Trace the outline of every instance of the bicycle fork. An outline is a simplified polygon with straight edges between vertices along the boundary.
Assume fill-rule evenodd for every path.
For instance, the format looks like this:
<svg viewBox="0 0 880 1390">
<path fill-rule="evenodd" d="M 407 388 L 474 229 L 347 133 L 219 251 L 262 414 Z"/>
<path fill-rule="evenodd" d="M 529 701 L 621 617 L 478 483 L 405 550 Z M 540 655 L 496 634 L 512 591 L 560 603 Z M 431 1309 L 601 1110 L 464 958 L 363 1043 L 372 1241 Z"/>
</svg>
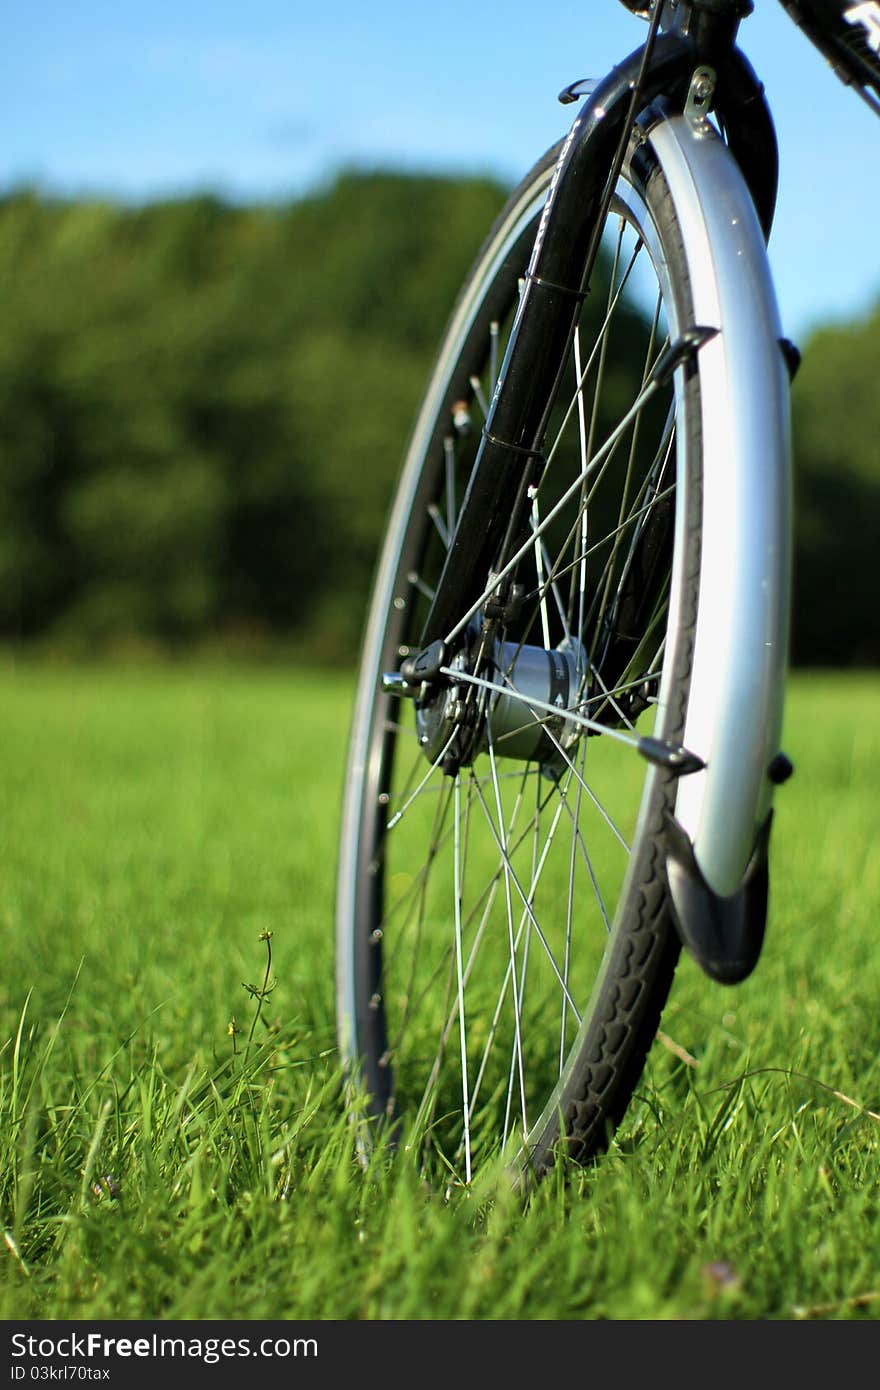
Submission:
<svg viewBox="0 0 880 1390">
<path fill-rule="evenodd" d="M 586 98 L 563 148 L 545 206 L 508 351 L 501 368 L 469 489 L 422 637 L 424 648 L 446 638 L 457 619 L 479 600 L 490 565 L 525 507 L 529 488 L 540 472 L 540 446 L 562 362 L 586 287 L 583 272 L 615 153 L 625 135 L 633 88 L 639 80 L 644 99 L 635 158 L 661 167 L 680 222 L 693 297 L 694 324 L 678 324 L 667 371 L 700 371 L 703 472 L 701 581 L 684 746 L 693 757 L 680 778 L 667 834 L 666 875 L 673 918 L 682 941 L 709 977 L 729 984 L 746 978 L 757 962 L 764 936 L 768 894 L 768 848 L 774 787 L 792 770 L 779 749 L 788 643 L 791 521 L 787 359 L 765 249 L 775 198 L 776 150 L 772 125 L 757 82 L 745 58 L 733 47 L 719 68 L 716 101 L 729 134 L 726 146 L 699 107 L 681 100 L 678 115 L 653 100 L 662 92 L 690 92 L 699 54 L 685 35 L 664 33 L 657 41 L 646 72 L 637 51 Z M 501 500 L 515 495 L 514 523 Z"/>
</svg>

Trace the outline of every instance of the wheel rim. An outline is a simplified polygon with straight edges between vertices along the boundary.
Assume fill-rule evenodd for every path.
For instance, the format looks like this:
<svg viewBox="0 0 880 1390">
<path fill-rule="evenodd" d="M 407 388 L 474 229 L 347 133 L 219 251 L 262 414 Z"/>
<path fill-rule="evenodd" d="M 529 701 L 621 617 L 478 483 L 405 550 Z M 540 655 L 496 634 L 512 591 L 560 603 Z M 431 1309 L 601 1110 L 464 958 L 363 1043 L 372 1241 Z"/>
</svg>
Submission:
<svg viewBox="0 0 880 1390">
<path fill-rule="evenodd" d="M 379 674 L 411 654 L 451 534 L 502 354 L 549 172 L 507 219 L 459 316 L 415 437 L 377 589 L 372 647 L 355 727 L 359 739 L 343 855 L 348 903 L 340 1007 L 347 1022 L 343 1045 L 372 1115 L 388 1117 L 428 1165 L 465 1183 L 499 1149 L 529 1155 L 552 1144 L 573 1060 L 581 1051 L 605 965 L 634 889 L 633 849 L 661 778 L 623 744 L 646 732 L 677 735 L 669 712 L 667 624 L 675 613 L 680 576 L 669 577 L 678 470 L 674 400 L 646 390 L 653 367 L 678 323 L 650 217 L 631 185 L 620 185 L 604 246 L 607 281 L 575 334 L 568 374 L 548 432 L 545 470 L 515 571 L 527 594 L 524 613 L 481 646 L 479 611 L 460 626 L 449 676 L 428 702 L 377 693 Z M 453 699 L 471 707 L 468 747 L 456 771 L 448 766 L 450 722 L 421 750 L 431 706 Z M 549 653 L 566 667 L 567 692 L 559 715 L 554 714 L 553 686 L 521 674 Z M 605 737 L 586 731 L 587 721 L 604 726 Z"/>
</svg>

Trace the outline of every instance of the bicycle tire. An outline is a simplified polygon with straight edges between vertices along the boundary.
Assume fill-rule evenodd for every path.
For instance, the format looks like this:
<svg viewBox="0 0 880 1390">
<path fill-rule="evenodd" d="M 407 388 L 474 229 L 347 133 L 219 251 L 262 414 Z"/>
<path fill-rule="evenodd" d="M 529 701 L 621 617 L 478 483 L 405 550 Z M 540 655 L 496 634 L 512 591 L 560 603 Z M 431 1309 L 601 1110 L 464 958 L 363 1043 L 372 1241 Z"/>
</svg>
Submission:
<svg viewBox="0 0 880 1390">
<path fill-rule="evenodd" d="M 407 452 L 374 586 L 351 733 L 337 890 L 337 1006 L 339 1038 L 361 1150 L 367 1152 L 377 1132 L 401 1137 L 433 1175 L 469 1183 L 478 1167 L 504 1150 L 521 1179 L 541 1175 L 561 1150 L 581 1161 L 600 1151 L 624 1115 L 652 1044 L 680 952 L 664 878 L 664 832 L 678 786 L 672 770 L 646 763 L 612 735 L 649 732 L 672 744 L 684 731 L 700 572 L 702 453 L 699 373 L 691 360 L 675 369 L 667 400 L 639 409 L 636 428 L 622 430 L 628 465 L 593 465 L 620 490 L 622 529 L 606 537 L 606 569 L 592 593 L 605 595 L 588 647 L 581 591 L 589 587 L 585 527 L 592 555 L 595 497 L 555 530 L 538 514 L 532 584 L 540 592 L 476 669 L 460 662 L 459 706 L 469 697 L 483 723 L 456 771 L 440 767 L 447 723 L 421 716 L 420 731 L 430 728 L 432 762 L 419 751 L 409 707 L 419 702 L 382 689 L 382 673 L 395 670 L 418 641 L 419 613 L 442 558 L 474 448 L 461 427 L 489 393 L 559 149 L 541 159 L 511 196 L 483 245 L 452 314 Z M 603 386 L 620 398 L 633 373 L 614 358 L 611 305 L 631 331 L 637 319 L 649 345 L 636 374 L 637 398 L 667 342 L 693 323 L 692 297 L 679 223 L 660 167 L 645 171 L 628 155 L 609 213 L 610 235 L 630 242 L 657 282 L 658 299 L 651 324 L 619 288 L 620 250 L 610 252 L 606 310 L 596 313 L 597 282 L 580 323 L 605 321 L 590 355 Z M 523 649 L 564 656 L 578 695 L 556 723 L 517 664 Z M 596 413 L 585 445 L 585 379 L 580 325 L 573 343 L 580 386 L 566 403 L 568 432 L 577 416 L 575 474 L 595 457 Z M 586 812 L 595 810 L 594 777 L 614 788 L 639 774 L 640 787 L 628 795 L 626 835 L 616 827 L 617 803 L 585 831 Z M 587 842 L 600 828 L 628 845 L 624 862 L 615 869 L 615 904 L 605 905 L 608 852 Z M 460 843 L 481 828 L 492 859 L 481 892 L 469 896 L 462 885 L 486 847 Z M 569 476 L 550 485 L 558 442 L 534 500 L 548 496 L 544 519 L 565 494 Z M 517 771 L 498 773 L 500 739 L 525 746 L 534 735 L 538 750 L 512 761 Z M 591 710 L 612 737 L 590 736 L 565 718 L 570 710 Z M 497 991 L 480 1000 L 473 975 L 482 951 Z M 579 629 L 542 570 L 577 594 Z M 479 688 L 473 669 L 498 677 L 488 684 L 523 688 L 511 698 Z M 556 844 L 556 828 L 565 814 L 573 825 L 563 852 Z M 566 880 L 565 910 L 553 912 L 553 883 Z M 540 1021 L 540 1037 L 523 1042 L 526 1013 Z M 516 822 L 526 789 L 535 793 L 535 812 Z M 648 418 L 660 443 L 633 442 Z M 514 781 L 516 808 L 498 794 L 502 778 Z M 432 1053 L 425 1042 L 432 1025 L 441 1038 Z M 572 933 L 576 916 L 586 920 L 576 947 Z M 399 954 L 408 935 L 414 952 L 404 963 Z M 533 866 L 527 892 L 520 881 L 527 861 Z M 551 1030 L 547 999 L 558 990 Z M 632 582 L 635 564 L 643 571 L 643 588 Z M 405 915 L 395 894 L 413 898 Z M 614 537 L 630 528 L 626 550 Z"/>
</svg>

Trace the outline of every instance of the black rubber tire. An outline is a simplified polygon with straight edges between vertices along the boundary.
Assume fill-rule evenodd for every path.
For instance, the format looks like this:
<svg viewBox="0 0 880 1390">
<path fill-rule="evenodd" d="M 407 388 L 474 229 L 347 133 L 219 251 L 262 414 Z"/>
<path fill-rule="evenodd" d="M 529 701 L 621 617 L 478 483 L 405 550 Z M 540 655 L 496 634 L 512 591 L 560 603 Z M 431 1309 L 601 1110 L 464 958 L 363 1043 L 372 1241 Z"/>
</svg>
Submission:
<svg viewBox="0 0 880 1390">
<path fill-rule="evenodd" d="M 613 745 L 629 770 L 636 763 L 645 775 L 636 802 L 633 838 L 607 938 L 576 1001 L 581 1020 L 574 1036 L 565 1035 L 569 998 L 560 999 L 563 1061 L 551 1082 L 529 1106 L 540 1118 L 525 1123 L 526 1091 L 521 1080 L 522 1133 L 507 1124 L 515 1069 L 523 1073 L 522 1020 L 515 1021 L 504 1129 L 495 1142 L 472 1140 L 468 1123 L 443 1122 L 440 1101 L 416 1118 L 401 1100 L 398 1071 L 417 1068 L 417 1056 L 406 1058 L 398 1043 L 417 1007 L 433 1002 L 439 966 L 430 974 L 421 999 L 394 1003 L 410 968 L 394 965 L 394 925 L 386 876 L 392 876 L 393 859 L 386 857 L 390 821 L 419 800 L 406 801 L 418 784 L 418 772 L 394 807 L 394 761 L 409 760 L 427 776 L 430 762 L 411 759 L 414 733 L 402 725 L 411 701 L 381 691 L 381 673 L 397 671 L 404 653 L 417 643 L 420 574 L 440 526 L 428 513 L 429 501 L 443 502 L 447 456 L 443 449 L 455 403 L 475 396 L 469 379 L 483 367 L 490 325 L 510 315 L 534 238 L 535 224 L 557 156 L 553 149 L 539 162 L 513 193 L 481 249 L 452 315 L 406 458 L 374 589 L 352 728 L 340 849 L 337 906 L 338 1037 L 349 1075 L 349 1096 L 363 1152 L 385 1121 L 423 1156 L 426 1167 L 439 1177 L 470 1181 L 478 1161 L 486 1161 L 506 1142 L 514 1171 L 526 1180 L 545 1172 L 561 1149 L 581 1161 L 600 1151 L 624 1114 L 641 1075 L 673 977 L 679 949 L 668 908 L 664 867 L 664 825 L 674 802 L 675 780 L 666 770 L 643 763 L 631 749 Z M 699 378 L 687 364 L 675 373 L 675 555 L 667 565 L 666 615 L 675 614 L 665 635 L 660 721 L 654 732 L 675 743 L 684 730 L 699 585 L 701 473 Z M 662 276 L 670 325 L 690 326 L 694 316 L 680 233 L 661 170 L 632 172 L 626 162 L 620 186 L 647 224 L 641 228 L 665 265 Z M 434 833 L 438 842 L 415 877 L 419 922 L 409 928 L 415 935 L 414 962 L 425 949 L 435 925 L 426 906 L 435 864 L 451 851 L 438 826 L 437 810 Z M 529 776 L 536 787 L 535 826 L 539 825 L 541 791 L 557 775 L 555 813 L 569 812 L 562 774 L 545 751 L 536 761 L 524 760 L 523 785 Z M 440 959 L 449 979 L 469 976 L 464 963 L 464 928 L 455 926 L 455 901 L 449 901 L 449 943 Z M 514 968 L 507 970 L 518 1015 L 530 979 L 517 954 L 508 895 L 507 918 Z M 436 805 L 460 795 L 464 782 L 435 771 L 420 796 L 436 795 Z M 495 838 L 506 847 L 496 874 L 510 896 L 513 853 L 499 808 Z M 479 777 L 465 761 L 472 807 L 477 807 Z M 582 768 L 597 742 L 581 735 L 577 746 Z M 488 733 L 473 760 L 473 767 L 485 766 Z M 580 855 L 579 830 L 572 832 L 570 864 Z M 549 602 L 526 634 L 542 621 L 547 644 Z M 586 895 L 569 892 L 571 917 Z M 437 1049 L 442 1072 L 450 1049 L 443 1040 Z M 462 1042 L 465 1064 L 458 1069 L 466 1075 L 470 1064 L 468 1047 Z M 470 963 L 484 947 L 476 932 Z M 626 205 L 616 200 L 611 216 L 618 219 Z M 516 976 L 521 968 L 523 987 L 517 1004 Z M 442 1014 L 447 1035 L 452 1027 L 444 1008 Z M 525 955 L 534 924 L 529 917 Z M 583 621 L 574 646 L 586 635 Z M 489 1049 L 497 1031 L 488 1027 Z M 617 699 L 625 707 L 628 691 Z"/>
</svg>

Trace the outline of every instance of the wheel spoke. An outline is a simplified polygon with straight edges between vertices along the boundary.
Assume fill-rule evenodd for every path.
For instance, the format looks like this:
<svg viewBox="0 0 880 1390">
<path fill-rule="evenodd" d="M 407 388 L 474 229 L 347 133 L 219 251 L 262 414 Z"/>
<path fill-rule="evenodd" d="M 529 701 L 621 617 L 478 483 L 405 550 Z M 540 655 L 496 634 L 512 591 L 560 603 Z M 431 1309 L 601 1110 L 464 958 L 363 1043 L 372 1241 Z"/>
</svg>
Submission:
<svg viewBox="0 0 880 1390">
<path fill-rule="evenodd" d="M 457 518 L 455 478 L 455 455 L 454 440 L 451 435 L 444 438 L 444 465 L 446 509 L 446 529 L 450 538 L 454 534 Z"/>
<path fill-rule="evenodd" d="M 471 1183 L 470 1115 L 463 970 L 462 955 L 462 928 L 461 919 L 462 897 L 461 848 L 461 781 L 459 773 L 455 778 L 454 841 L 454 882 L 453 886 L 455 925 L 456 964 L 460 1034 L 464 1145 L 467 1185 Z"/>
<path fill-rule="evenodd" d="M 570 608 L 574 607 L 574 586 L 577 579 L 577 633 L 584 632 L 584 610 L 587 580 L 588 515 L 584 494 L 585 482 L 582 486 L 578 514 L 573 529 L 577 535 L 575 560 L 572 566 L 570 597 Z M 575 331 L 573 343 L 575 374 L 578 385 L 576 394 L 578 417 L 578 439 L 581 474 L 585 480 L 589 452 L 587 444 L 586 423 L 583 395 L 580 385 L 583 378 L 579 326 Z"/>
<path fill-rule="evenodd" d="M 502 1012 L 512 971 L 512 962 L 508 960 L 495 1008 L 487 1039 L 472 1091 L 472 1104 L 476 1103 Z M 554 838 L 561 808 L 561 804 L 556 810 L 540 860 L 534 870 L 528 893 L 528 900 L 533 901 L 546 862 L 551 843 Z M 514 942 L 514 960 L 523 933 L 531 924 L 529 912 L 524 909 L 521 915 Z M 543 808 L 539 805 L 538 812 L 539 817 Z M 563 992 L 563 1003 L 567 1002 Z"/>
<path fill-rule="evenodd" d="M 451 536 L 446 524 L 443 520 L 437 505 L 433 502 L 428 505 L 427 511 L 430 517 L 437 530 L 446 549 L 448 550 L 451 542 Z"/>
<path fill-rule="evenodd" d="M 498 374 L 499 344 L 499 323 L 493 319 L 490 325 L 490 362 L 489 371 L 490 393 L 494 392 Z"/>
<path fill-rule="evenodd" d="M 463 986 L 467 988 L 490 918 L 498 888 L 504 873 L 504 865 L 500 863 L 463 924 L 462 937 L 482 906 L 482 915 L 463 972 Z M 419 1109 L 419 1114 L 423 1116 L 439 1075 L 444 1051 L 457 1014 L 457 1006 L 453 1005 L 447 1016 Z M 521 801 L 521 791 L 516 799 L 508 827 L 508 836 L 511 836 Z M 472 1089 L 470 1105 L 472 1110 L 476 1102 L 481 1077 L 479 1073 Z M 468 805 L 470 803 L 470 793 L 475 782 L 472 778 L 469 783 Z M 516 853 L 520 840 L 511 846 L 512 852 Z M 527 828 L 522 834 L 529 833 Z M 502 998 L 505 991 L 502 986 Z"/>
<path fill-rule="evenodd" d="M 621 420 L 586 466 L 543 520 L 536 534 L 544 533 L 590 474 L 608 460 L 619 439 L 626 433 L 637 414 L 658 390 L 658 383 L 653 378 L 644 388 Z M 531 539 L 524 543 L 493 577 L 491 585 L 482 592 L 479 598 L 446 636 L 446 643 L 451 644 L 492 596 L 500 581 L 513 571 L 533 544 Z"/>
<path fill-rule="evenodd" d="M 541 602 L 553 584 L 570 572 L 584 570 L 586 560 L 644 517 L 661 501 L 671 496 L 675 489 L 674 484 L 653 496 L 651 500 L 632 513 L 621 523 L 584 551 L 573 561 L 563 566 L 557 565 L 550 567 L 543 588 L 538 588 L 526 598 L 536 597 Z M 583 622 L 579 620 L 577 631 L 583 631 Z M 586 519 L 586 507 L 581 514 Z M 569 541 L 575 528 L 569 534 Z M 602 577 L 606 574 L 603 568 Z"/>
<path fill-rule="evenodd" d="M 478 789 L 478 796 L 486 816 L 486 821 L 503 861 L 506 882 L 515 889 L 530 922 L 543 946 L 552 970 L 571 1008 L 577 1013 L 577 1007 L 569 994 L 564 980 L 549 944 L 536 918 L 528 896 L 514 870 L 502 839 L 499 835 L 487 804 Z M 511 951 L 511 965 L 515 966 L 515 957 L 511 907 L 508 911 L 509 944 Z M 515 1015 L 519 1026 L 519 1002 L 515 987 L 515 971 L 513 971 Z M 517 1050 L 521 1055 L 521 1042 L 517 1041 Z"/>
<path fill-rule="evenodd" d="M 451 748 L 456 736 L 454 731 L 447 740 L 443 747 L 417 786 L 409 795 L 401 807 L 388 822 L 387 831 L 390 832 L 401 820 L 412 805 L 417 799 L 440 765 Z"/>
<path fill-rule="evenodd" d="M 514 1019 L 514 1045 L 521 1101 L 523 1132 L 527 1132 L 525 1086 L 523 1065 L 520 1003 L 516 977 L 516 949 L 514 939 L 511 885 L 515 885 L 522 897 L 522 891 L 511 865 L 506 843 L 500 791 L 493 747 L 490 740 L 489 753 L 498 822 L 502 838 L 497 835 L 484 799 L 478 789 L 478 796 L 485 812 L 489 826 L 500 852 L 504 868 L 504 878 L 509 949 L 510 953 L 510 976 L 512 984 Z"/>
<path fill-rule="evenodd" d="M 630 273 L 635 263 L 639 248 L 637 247 L 630 262 L 627 272 L 608 306 L 604 321 L 597 335 L 596 343 L 582 372 L 578 374 L 576 391 L 567 408 L 555 440 L 547 455 L 547 464 L 551 463 L 559 447 L 565 427 L 582 394 L 585 381 L 597 356 L 601 353 L 602 347 L 606 340 L 607 331 L 616 308 L 623 294 Z M 589 441 L 586 451 L 588 456 L 591 451 L 592 445 Z"/>
</svg>

